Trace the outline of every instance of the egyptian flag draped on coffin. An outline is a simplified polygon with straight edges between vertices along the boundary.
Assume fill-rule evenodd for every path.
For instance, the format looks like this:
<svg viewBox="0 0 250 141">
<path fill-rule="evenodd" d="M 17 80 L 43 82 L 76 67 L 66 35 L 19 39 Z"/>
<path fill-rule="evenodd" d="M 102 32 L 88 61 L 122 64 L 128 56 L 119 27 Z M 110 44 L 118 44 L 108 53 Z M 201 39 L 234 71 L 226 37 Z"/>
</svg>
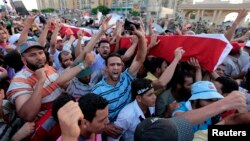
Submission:
<svg viewBox="0 0 250 141">
<path fill-rule="evenodd" d="M 169 62 L 173 61 L 174 56 L 174 52 L 177 47 L 182 47 L 185 51 L 185 53 L 182 58 L 181 61 L 186 61 L 192 57 L 195 57 L 199 62 L 202 68 L 203 68 L 211 72 L 217 68 L 217 66 L 221 64 L 227 55 L 228 55 L 232 48 L 232 46 L 229 41 L 225 38 L 224 34 L 202 34 L 198 35 L 192 35 L 184 36 L 186 35 L 181 36 L 175 35 L 177 36 L 159 36 L 157 37 L 160 42 L 157 46 L 150 50 L 149 55 L 153 55 L 159 57 L 161 57 L 165 59 Z M 84 30 L 85 36 L 89 37 L 94 33 L 98 32 L 100 30 L 96 30 L 85 28 L 79 28 L 67 25 L 63 25 L 63 26 L 60 31 L 61 35 L 69 34 L 67 33 L 69 31 L 76 36 L 78 30 L 80 29 Z M 131 44 L 130 41 L 131 37 L 122 37 L 120 41 L 120 48 L 129 48 Z M 149 44 L 150 42 L 150 37 L 151 36 L 147 37 L 148 41 Z"/>
<path fill-rule="evenodd" d="M 174 52 L 176 48 L 181 47 L 185 50 L 185 52 L 181 60 L 182 61 L 186 61 L 192 57 L 193 57 L 197 58 L 202 68 L 203 68 L 211 72 L 216 69 L 218 65 L 222 63 L 225 58 L 229 53 L 231 51 L 232 47 L 230 43 L 225 37 L 223 34 L 200 34 L 202 35 L 188 36 L 158 36 L 158 40 L 160 40 L 160 42 L 157 46 L 150 50 L 149 55 L 153 55 L 159 57 L 161 57 L 165 59 L 169 62 L 173 61 L 174 56 Z M 120 47 L 123 48 L 128 48 L 130 45 L 130 37 L 122 37 L 120 41 Z M 147 37 L 148 41 L 149 44 L 150 42 L 150 37 Z"/>
<path fill-rule="evenodd" d="M 100 30 L 95 29 L 85 28 L 79 27 L 81 28 L 77 27 L 64 24 L 63 25 L 60 30 L 61 31 L 59 31 L 62 36 L 69 34 L 68 32 L 72 32 L 72 34 L 76 37 L 77 37 L 77 33 L 80 29 L 84 31 L 84 36 L 90 37 L 91 35 L 99 31 Z"/>
</svg>

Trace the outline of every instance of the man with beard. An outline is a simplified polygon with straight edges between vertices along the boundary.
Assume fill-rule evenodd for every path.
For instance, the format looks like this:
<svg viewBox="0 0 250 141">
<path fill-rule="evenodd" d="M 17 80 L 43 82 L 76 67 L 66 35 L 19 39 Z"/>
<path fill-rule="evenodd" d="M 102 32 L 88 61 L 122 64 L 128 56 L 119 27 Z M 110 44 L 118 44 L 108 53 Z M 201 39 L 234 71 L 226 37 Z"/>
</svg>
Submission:
<svg viewBox="0 0 250 141">
<path fill-rule="evenodd" d="M 61 88 L 58 86 L 64 86 L 65 83 L 62 80 L 73 78 L 75 75 L 85 68 L 84 64 L 82 63 L 65 71 L 60 78 L 61 79 L 59 82 L 59 76 L 56 72 L 55 69 L 46 64 L 46 59 L 44 49 L 38 42 L 28 41 L 20 45 L 20 51 L 24 65 L 25 65 L 23 69 L 16 74 L 11 83 L 7 92 L 7 96 L 10 101 L 15 104 L 16 110 L 20 117 L 25 121 L 32 121 L 36 120 L 45 114 L 50 109 L 53 102 L 62 92 Z"/>
<path fill-rule="evenodd" d="M 130 67 L 123 72 L 122 73 L 123 67 L 123 62 L 119 54 L 111 54 L 107 57 L 106 62 L 106 67 L 105 72 L 106 70 L 107 77 L 104 78 L 98 83 L 96 85 L 93 89 L 93 93 L 95 93 L 103 97 L 108 100 L 109 104 L 109 118 L 111 122 L 114 122 L 120 110 L 125 106 L 131 102 L 131 84 L 140 68 L 145 60 L 147 52 L 146 38 L 145 37 L 142 31 L 141 31 L 137 29 L 133 26 L 133 31 L 138 38 L 138 50 L 134 59 Z M 104 131 L 107 135 L 112 137 L 115 138 L 119 137 L 122 132 L 122 129 L 112 124 L 106 126 Z"/>
<path fill-rule="evenodd" d="M 96 60 L 92 66 L 93 71 L 102 70 L 105 68 L 105 60 L 110 53 L 110 44 L 108 40 L 106 40 L 102 39 L 98 44 L 98 49 L 97 47 L 98 54 L 96 54 Z"/>
<path fill-rule="evenodd" d="M 190 98 L 191 94 L 191 86 L 194 82 L 194 79 L 192 74 L 186 71 L 184 71 L 176 70 L 176 71 L 170 82 L 169 81 L 169 86 L 170 88 L 165 91 L 157 97 L 156 104 L 156 115 L 160 117 L 164 117 L 167 118 L 171 116 L 171 114 L 175 108 L 179 107 L 179 106 L 178 102 L 182 101 L 186 101 Z"/>
</svg>

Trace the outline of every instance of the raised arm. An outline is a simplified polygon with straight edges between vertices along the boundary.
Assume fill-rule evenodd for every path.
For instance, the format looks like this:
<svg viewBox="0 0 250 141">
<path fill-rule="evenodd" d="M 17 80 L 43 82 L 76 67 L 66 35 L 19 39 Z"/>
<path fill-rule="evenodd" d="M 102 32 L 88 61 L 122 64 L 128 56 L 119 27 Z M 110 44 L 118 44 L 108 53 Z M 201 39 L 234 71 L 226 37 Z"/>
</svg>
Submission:
<svg viewBox="0 0 250 141">
<path fill-rule="evenodd" d="M 32 26 L 32 23 L 33 25 L 35 18 L 38 16 L 36 15 L 34 16 L 27 16 L 29 17 L 25 20 L 24 25 L 24 27 L 21 33 L 21 35 L 16 46 L 17 46 L 17 50 L 19 51 L 19 47 L 22 43 L 26 41 L 28 36 L 29 30 Z"/>
<path fill-rule="evenodd" d="M 91 52 L 86 54 L 84 62 L 81 61 L 81 63 L 71 68 L 65 70 L 56 81 L 56 82 L 60 87 L 65 88 L 67 87 L 69 81 L 71 80 L 81 71 L 88 68 L 92 63 L 93 65 L 94 59 L 95 61 L 95 56 Z"/>
<path fill-rule="evenodd" d="M 148 46 L 147 52 L 149 53 L 150 50 L 155 47 L 160 43 L 160 40 L 157 39 L 157 35 L 154 33 L 152 33 L 151 37 L 151 41 L 149 45 Z"/>
<path fill-rule="evenodd" d="M 143 64 L 143 63 L 145 60 L 147 52 L 147 47 L 145 35 L 143 30 L 141 28 L 140 30 L 136 29 L 134 25 L 130 25 L 133 27 L 133 31 L 134 33 L 138 38 L 138 49 L 135 57 L 130 67 L 129 68 L 129 72 L 133 75 L 135 76 Z"/>
<path fill-rule="evenodd" d="M 148 22 L 148 29 L 150 37 L 152 34 L 153 36 L 154 31 L 153 33 L 152 27 L 153 19 L 151 17 L 150 20 Z"/>
<path fill-rule="evenodd" d="M 199 64 L 198 60 L 195 58 L 191 58 L 188 60 L 188 64 L 189 64 L 195 68 L 195 82 L 201 81 L 202 80 L 202 76 L 201 67 Z"/>
<path fill-rule="evenodd" d="M 128 48 L 124 55 L 121 56 L 123 62 L 125 62 L 129 60 L 133 55 L 135 51 L 138 44 L 138 37 L 137 36 L 133 36 L 131 40 L 132 45 Z"/>
<path fill-rule="evenodd" d="M 176 67 L 180 60 L 181 60 L 182 56 L 185 52 L 182 48 L 183 47 L 180 47 L 176 49 L 175 52 L 175 57 L 174 59 L 168 67 L 167 67 L 158 80 L 153 81 L 154 88 L 156 89 L 160 88 L 165 87 L 172 78 L 175 71 Z"/>
<path fill-rule="evenodd" d="M 117 24 L 117 27 L 115 41 L 115 47 L 114 52 L 116 52 L 120 47 L 120 43 L 119 45 L 120 42 L 120 38 L 121 40 L 122 34 L 121 36 L 123 29 L 124 31 L 123 27 L 123 23 L 119 21 Z"/>
<path fill-rule="evenodd" d="M 51 27 L 52 23 L 54 23 L 51 18 L 50 18 L 42 31 L 40 37 L 39 35 L 38 42 L 41 44 L 39 45 L 45 46 L 46 44 L 47 35 L 50 27 Z"/>
<path fill-rule="evenodd" d="M 83 60 L 86 54 L 87 53 L 91 52 L 96 44 L 99 40 L 103 34 L 105 34 L 106 31 L 114 25 L 110 25 L 108 24 L 109 20 L 113 17 L 111 16 L 106 17 L 104 20 L 103 20 L 101 28 L 99 32 L 94 36 L 93 36 L 86 46 L 85 48 L 84 46 L 83 52 L 75 59 L 75 63 L 76 62 Z"/>
<path fill-rule="evenodd" d="M 38 114 L 40 110 L 42 101 L 42 94 L 44 89 L 43 86 L 46 80 L 46 76 L 44 68 L 42 68 L 37 70 L 36 69 L 35 75 L 37 76 L 38 80 L 36 87 L 34 91 L 31 95 L 29 94 L 21 95 L 17 97 L 15 101 L 16 109 L 17 112 L 20 117 L 21 118 L 25 121 L 34 121 Z"/>
<path fill-rule="evenodd" d="M 177 111 L 176 116 L 182 116 L 189 120 L 192 124 L 199 124 L 203 122 L 208 118 L 210 118 L 228 110 L 236 109 L 241 113 L 247 112 L 247 108 L 246 99 L 245 95 L 238 91 L 232 91 L 228 96 L 223 99 L 208 105 L 204 107 L 192 110 L 185 112 L 178 112 Z"/>
<path fill-rule="evenodd" d="M 237 27 L 240 23 L 246 16 L 248 12 L 246 9 L 240 9 L 240 10 L 236 19 L 233 23 L 229 30 L 225 33 L 225 37 L 230 41 L 232 40 L 234 33 Z"/>
<path fill-rule="evenodd" d="M 78 40 L 77 41 L 77 45 L 75 49 L 75 56 L 78 57 L 82 52 L 83 51 L 81 43 L 82 43 L 83 33 L 82 29 L 81 31 L 80 29 L 77 33 Z"/>
<path fill-rule="evenodd" d="M 62 24 L 58 22 L 55 23 L 55 28 L 52 35 L 50 45 L 50 54 L 54 54 L 56 51 L 56 47 L 57 37 L 60 30 L 62 26 Z"/>
</svg>

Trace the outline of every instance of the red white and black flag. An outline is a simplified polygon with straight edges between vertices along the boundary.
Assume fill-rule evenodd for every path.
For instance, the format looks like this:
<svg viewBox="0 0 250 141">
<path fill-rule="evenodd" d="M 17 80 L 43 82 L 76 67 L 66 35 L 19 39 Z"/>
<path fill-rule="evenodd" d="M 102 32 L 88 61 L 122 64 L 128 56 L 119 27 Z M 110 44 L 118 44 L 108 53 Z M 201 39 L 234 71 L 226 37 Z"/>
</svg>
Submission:
<svg viewBox="0 0 250 141">
<path fill-rule="evenodd" d="M 185 36 L 158 36 L 158 40 L 160 40 L 160 43 L 149 52 L 150 55 L 155 55 L 153 56 L 161 57 L 165 59 L 169 62 L 173 61 L 174 55 L 175 48 L 182 47 L 185 51 L 181 60 L 182 61 L 186 61 L 192 57 L 193 57 L 197 58 L 199 62 L 202 67 L 203 68 L 211 72 L 217 68 L 217 66 L 221 64 L 227 55 L 228 55 L 232 48 L 232 46 L 228 40 L 227 40 L 223 34 L 203 34 L 205 35 Z M 128 37 L 122 37 L 120 41 L 120 47 L 126 48 L 130 47 L 130 38 Z M 148 43 L 150 43 L 150 37 L 148 37 Z"/>
</svg>

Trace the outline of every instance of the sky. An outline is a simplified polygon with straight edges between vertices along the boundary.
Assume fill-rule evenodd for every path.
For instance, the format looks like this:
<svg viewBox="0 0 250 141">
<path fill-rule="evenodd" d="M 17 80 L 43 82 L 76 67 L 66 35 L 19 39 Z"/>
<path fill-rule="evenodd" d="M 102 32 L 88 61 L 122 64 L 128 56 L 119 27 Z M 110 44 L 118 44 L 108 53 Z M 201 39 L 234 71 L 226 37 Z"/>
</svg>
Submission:
<svg viewBox="0 0 250 141">
<path fill-rule="evenodd" d="M 37 9 L 37 5 L 36 0 L 22 0 L 27 10 Z M 0 0 L 0 4 L 3 4 L 3 0 Z M 7 1 L 9 5 L 9 0 L 7 0 Z M 13 0 L 13 1 L 14 1 L 15 0 Z"/>
</svg>

